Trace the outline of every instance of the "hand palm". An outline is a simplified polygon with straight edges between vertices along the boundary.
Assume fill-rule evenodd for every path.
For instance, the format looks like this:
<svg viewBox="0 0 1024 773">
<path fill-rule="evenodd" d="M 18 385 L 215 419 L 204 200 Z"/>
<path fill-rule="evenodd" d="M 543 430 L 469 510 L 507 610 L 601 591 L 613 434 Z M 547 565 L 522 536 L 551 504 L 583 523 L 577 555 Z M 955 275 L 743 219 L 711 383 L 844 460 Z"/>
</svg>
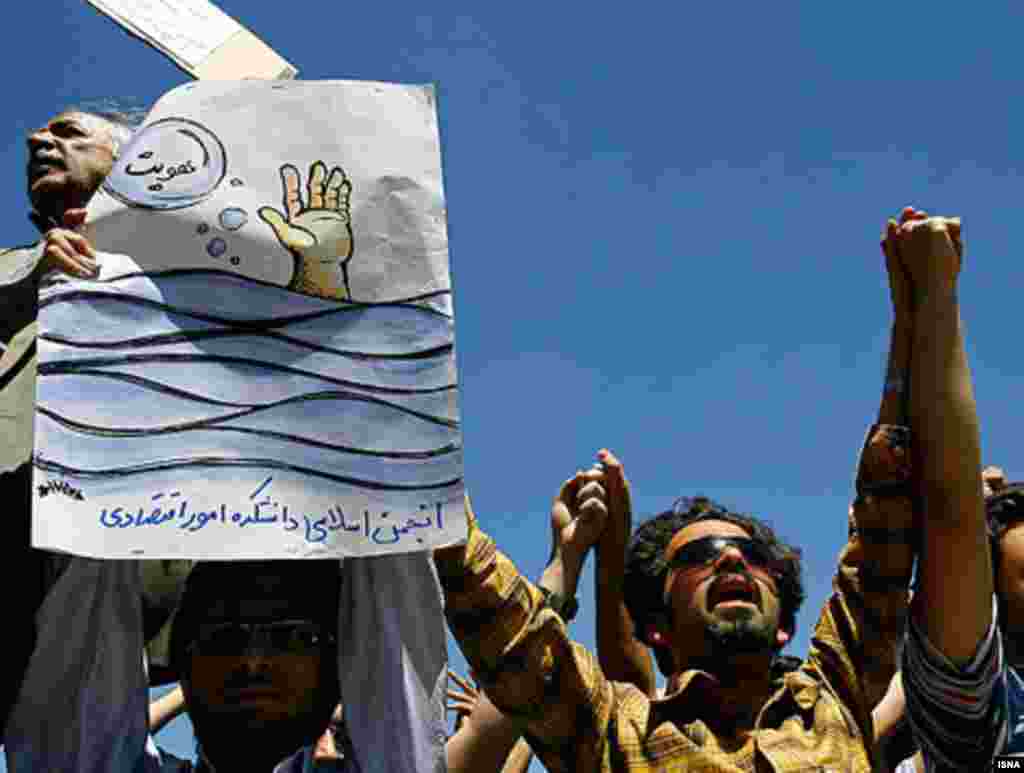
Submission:
<svg viewBox="0 0 1024 773">
<path fill-rule="evenodd" d="M 568 504 L 560 498 L 553 505 L 551 515 L 553 538 L 554 544 L 566 547 L 574 548 L 584 551 L 596 542 L 604 525 L 603 519 L 573 517 Z"/>
<path fill-rule="evenodd" d="M 310 168 L 307 190 L 307 205 L 303 204 L 299 189 L 299 172 L 294 166 L 284 165 L 281 170 L 286 215 L 271 207 L 261 207 L 258 214 L 273 230 L 280 243 L 291 252 L 296 261 L 295 274 L 290 287 L 304 293 L 331 298 L 349 298 L 346 264 L 352 254 L 353 244 L 349 210 L 351 186 L 341 167 L 333 167 L 328 178 L 326 166 L 318 160 Z"/>
</svg>

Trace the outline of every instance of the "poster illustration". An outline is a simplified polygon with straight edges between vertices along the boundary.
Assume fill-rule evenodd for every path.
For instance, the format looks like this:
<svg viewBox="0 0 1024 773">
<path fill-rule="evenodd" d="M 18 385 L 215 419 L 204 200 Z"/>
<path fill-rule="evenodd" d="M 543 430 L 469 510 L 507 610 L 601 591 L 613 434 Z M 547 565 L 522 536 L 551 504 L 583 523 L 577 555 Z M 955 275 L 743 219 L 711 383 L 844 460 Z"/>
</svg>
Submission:
<svg viewBox="0 0 1024 773">
<path fill-rule="evenodd" d="M 203 81 L 176 88 L 161 99 L 115 162 L 113 171 L 89 206 L 87 235 L 100 253 L 101 273 L 94 281 L 55 275 L 43 281 L 39 303 L 37 408 L 35 424 L 33 542 L 41 547 L 106 558 L 254 558 L 365 555 L 426 549 L 464 538 L 462 455 L 440 150 L 433 87 L 356 82 Z"/>
</svg>

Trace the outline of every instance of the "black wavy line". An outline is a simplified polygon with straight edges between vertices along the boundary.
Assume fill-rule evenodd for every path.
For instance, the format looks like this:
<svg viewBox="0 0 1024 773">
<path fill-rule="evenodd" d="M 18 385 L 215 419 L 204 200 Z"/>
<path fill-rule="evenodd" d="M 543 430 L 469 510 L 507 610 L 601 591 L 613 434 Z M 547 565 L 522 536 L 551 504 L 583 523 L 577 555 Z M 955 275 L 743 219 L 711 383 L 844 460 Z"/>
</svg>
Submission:
<svg viewBox="0 0 1024 773">
<path fill-rule="evenodd" d="M 33 465 L 42 470 L 85 479 L 100 479 L 106 477 L 126 477 L 131 475 L 189 467 L 256 467 L 283 470 L 325 479 L 370 490 L 391 491 L 415 491 L 441 489 L 462 483 L 462 476 L 439 482 L 421 485 L 385 483 L 329 473 L 271 459 L 203 457 L 167 460 L 119 468 L 85 470 L 64 465 L 36 454 L 33 458 Z"/>
<path fill-rule="evenodd" d="M 234 413 L 227 416 L 196 421 L 214 421 L 225 420 L 269 410 L 285 405 L 314 400 L 330 400 L 339 399 L 357 402 L 364 402 L 389 408 L 398 412 L 410 415 L 428 422 L 453 429 L 458 429 L 460 424 L 458 420 L 439 417 L 379 398 L 357 392 L 338 390 L 326 390 L 289 397 L 267 403 L 241 403 L 217 400 L 173 387 L 167 386 L 155 381 L 131 374 L 105 371 L 84 371 L 75 375 L 83 375 L 106 378 L 132 383 L 143 388 L 170 394 L 174 396 L 200 403 L 239 409 Z"/>
<path fill-rule="evenodd" d="M 84 299 L 94 299 L 101 298 L 146 306 L 168 313 L 193 318 L 201 321 L 230 326 L 266 329 L 286 326 L 295 322 L 303 322 L 339 313 L 361 311 L 366 309 L 395 307 L 413 309 L 426 312 L 450 320 L 453 316 L 430 306 L 419 305 L 414 301 L 423 300 L 441 294 L 446 294 L 451 291 L 437 291 L 406 299 L 386 302 L 362 303 L 347 301 L 339 302 L 338 306 L 287 317 L 244 319 L 233 319 L 223 318 L 183 309 L 142 297 L 96 289 L 85 289 L 79 288 L 68 292 L 54 293 L 45 298 L 40 298 L 38 306 L 40 310 L 52 304 Z M 278 289 L 284 289 L 274 285 L 269 285 Z"/>
<path fill-rule="evenodd" d="M 460 449 L 458 444 L 452 442 L 434 449 L 418 451 L 378 451 L 335 444 L 278 431 L 244 427 L 223 427 L 218 424 L 235 417 L 229 416 L 149 429 L 118 427 L 100 427 L 71 419 L 39 405 L 37 412 L 72 430 L 84 434 L 101 437 L 153 437 L 195 431 L 215 431 L 254 435 L 332 451 L 377 458 L 410 459 L 428 459 L 450 454 Z M 243 412 L 238 415 L 245 415 L 251 412 Z"/>
<path fill-rule="evenodd" d="M 250 277 L 231 271 L 221 269 L 197 268 L 178 268 L 153 271 L 137 271 L 105 279 L 90 280 L 98 284 L 114 284 L 121 281 L 140 277 L 151 278 L 174 278 L 188 276 L 222 276 L 234 281 L 264 286 L 272 289 L 283 290 L 296 294 L 306 295 L 267 280 Z M 451 293 L 451 289 L 439 289 L 392 301 L 364 302 L 348 300 L 342 302 L 360 305 L 371 306 L 413 302 Z M 41 287 L 65 283 L 67 279 L 59 275 L 41 283 Z"/>
<path fill-rule="evenodd" d="M 167 345 L 211 339 L 250 336 L 255 334 L 311 350 L 359 360 L 385 361 L 390 360 L 411 360 L 428 359 L 449 353 L 453 347 L 451 343 L 439 345 L 425 350 L 393 354 L 345 350 L 305 341 L 283 334 L 271 331 L 230 330 L 204 330 L 171 332 L 114 341 L 95 342 L 76 340 L 48 333 L 39 335 L 43 340 L 66 346 L 78 348 L 112 349 Z"/>
<path fill-rule="evenodd" d="M 107 378 L 118 381 L 122 381 L 153 390 L 205 404 L 228 407 L 257 407 L 257 404 L 239 403 L 219 400 L 200 395 L 133 374 L 96 370 L 85 368 L 71 375 L 77 375 Z"/>
<path fill-rule="evenodd" d="M 35 355 L 37 350 L 37 343 L 34 338 L 31 343 L 12 366 L 0 374 L 0 391 L 6 388 L 9 383 L 23 370 Z"/>
<path fill-rule="evenodd" d="M 40 377 L 56 375 L 72 375 L 91 370 L 91 367 L 104 367 L 129 364 L 144 364 L 162 362 L 215 363 L 252 365 L 266 370 L 282 372 L 319 380 L 345 387 L 361 389 L 371 392 L 390 394 L 430 394 L 454 389 L 456 385 L 452 384 L 436 387 L 422 388 L 393 387 L 374 385 L 367 385 L 310 372 L 274 363 L 244 358 L 219 355 L 174 354 L 167 353 L 151 355 L 127 355 L 119 357 L 91 358 L 84 358 L 80 360 L 61 360 L 39 363 L 38 373 Z"/>
</svg>

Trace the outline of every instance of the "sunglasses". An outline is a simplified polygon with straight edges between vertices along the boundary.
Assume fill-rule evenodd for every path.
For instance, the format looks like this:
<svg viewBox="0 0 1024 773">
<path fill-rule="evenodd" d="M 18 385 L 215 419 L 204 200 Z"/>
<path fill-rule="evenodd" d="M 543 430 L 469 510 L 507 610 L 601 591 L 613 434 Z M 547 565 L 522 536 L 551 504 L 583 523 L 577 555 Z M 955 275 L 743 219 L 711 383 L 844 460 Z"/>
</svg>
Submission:
<svg viewBox="0 0 1024 773">
<path fill-rule="evenodd" d="M 305 620 L 283 621 L 263 624 L 231 622 L 219 624 L 202 624 L 189 648 L 192 654 L 238 656 L 254 648 L 267 655 L 293 654 L 311 654 L 327 644 L 333 644 L 334 636 L 324 631 L 321 625 Z"/>
<path fill-rule="evenodd" d="M 771 548 L 763 543 L 746 537 L 709 536 L 686 543 L 676 551 L 668 563 L 670 569 L 681 569 L 703 567 L 717 559 L 725 549 L 731 546 L 737 548 L 749 564 L 763 569 L 773 574 L 778 574 L 781 570 L 781 563 Z"/>
</svg>

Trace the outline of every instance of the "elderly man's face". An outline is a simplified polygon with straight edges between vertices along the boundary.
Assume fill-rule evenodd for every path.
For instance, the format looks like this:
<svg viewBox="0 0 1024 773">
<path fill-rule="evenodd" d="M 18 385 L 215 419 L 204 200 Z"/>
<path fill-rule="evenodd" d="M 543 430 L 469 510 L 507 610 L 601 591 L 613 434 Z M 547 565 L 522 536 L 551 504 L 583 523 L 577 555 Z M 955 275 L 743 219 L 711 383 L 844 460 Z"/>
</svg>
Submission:
<svg viewBox="0 0 1024 773">
<path fill-rule="evenodd" d="M 49 215 L 74 207 L 83 207 L 111 171 L 115 156 L 115 144 L 110 124 L 100 117 L 78 112 L 67 112 L 58 115 L 27 137 L 28 150 L 27 179 L 29 197 L 36 211 Z"/>
</svg>

